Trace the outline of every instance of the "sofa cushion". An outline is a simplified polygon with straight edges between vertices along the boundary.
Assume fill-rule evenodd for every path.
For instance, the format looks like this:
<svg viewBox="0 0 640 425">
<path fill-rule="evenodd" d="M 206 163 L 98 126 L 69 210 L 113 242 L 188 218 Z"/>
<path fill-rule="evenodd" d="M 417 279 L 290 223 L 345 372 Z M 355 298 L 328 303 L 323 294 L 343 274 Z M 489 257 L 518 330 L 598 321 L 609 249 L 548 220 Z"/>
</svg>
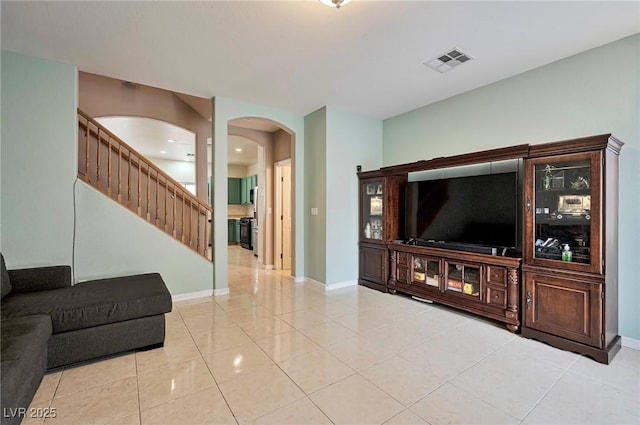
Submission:
<svg viewBox="0 0 640 425">
<path fill-rule="evenodd" d="M 3 256 L 0 252 L 1 273 L 0 271 L 0 299 L 2 299 L 11 292 L 12 288 L 8 272 L 6 268 L 5 261 Z"/>
<path fill-rule="evenodd" d="M 161 314 L 171 311 L 171 296 L 159 274 L 154 273 L 96 280 L 85 282 L 66 288 L 9 295 L 2 301 L 1 318 L 17 317 L 35 314 L 50 314 L 54 334 L 106 324 Z"/>
<path fill-rule="evenodd" d="M 41 315 L 1 320 L 0 325 L 1 342 L 0 355 L 0 369 L 1 383 L 0 402 L 3 414 L 2 424 L 16 424 L 21 422 L 20 408 L 27 409 L 36 392 L 46 370 L 47 362 L 47 344 L 51 336 L 52 328 L 50 317 Z"/>
</svg>

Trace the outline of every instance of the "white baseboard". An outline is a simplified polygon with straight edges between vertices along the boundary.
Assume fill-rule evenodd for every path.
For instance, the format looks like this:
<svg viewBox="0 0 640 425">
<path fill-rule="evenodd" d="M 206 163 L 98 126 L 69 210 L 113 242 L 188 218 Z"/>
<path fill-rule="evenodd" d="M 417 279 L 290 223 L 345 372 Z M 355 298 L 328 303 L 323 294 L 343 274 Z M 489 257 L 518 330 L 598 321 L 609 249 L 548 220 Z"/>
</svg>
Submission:
<svg viewBox="0 0 640 425">
<path fill-rule="evenodd" d="M 635 339 L 622 336 L 621 339 L 621 345 L 625 347 L 640 351 L 640 340 Z"/>
<path fill-rule="evenodd" d="M 310 283 L 314 285 L 323 287 L 325 291 L 331 291 L 333 290 L 357 285 L 357 280 L 347 281 L 330 284 L 326 284 L 322 282 L 312 279 L 308 277 L 296 277 L 295 280 L 297 282 L 306 282 Z"/>
<path fill-rule="evenodd" d="M 202 290 L 204 291 L 200 291 L 182 294 L 172 295 L 171 297 L 173 302 L 183 301 L 193 299 L 208 297 L 212 296 L 214 292 L 213 290 Z"/>
<path fill-rule="evenodd" d="M 293 281 L 296 283 L 300 283 L 304 281 L 305 280 L 304 276 L 292 276 Z"/>
<path fill-rule="evenodd" d="M 227 295 L 230 293 L 229 288 L 222 288 L 220 289 L 214 289 L 213 291 L 213 295 L 214 297 L 219 296 Z"/>
<path fill-rule="evenodd" d="M 334 283 L 326 285 L 326 291 L 330 291 L 338 289 L 343 288 L 354 286 L 357 286 L 358 283 L 357 280 L 352 280 L 350 281 L 346 281 Z"/>
</svg>

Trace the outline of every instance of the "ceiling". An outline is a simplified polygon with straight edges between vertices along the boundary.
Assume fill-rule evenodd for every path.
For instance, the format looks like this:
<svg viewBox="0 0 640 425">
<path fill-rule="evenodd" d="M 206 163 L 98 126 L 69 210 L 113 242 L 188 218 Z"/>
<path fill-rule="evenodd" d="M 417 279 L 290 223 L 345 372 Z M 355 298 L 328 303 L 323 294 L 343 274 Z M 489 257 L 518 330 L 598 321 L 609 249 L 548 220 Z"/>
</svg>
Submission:
<svg viewBox="0 0 640 425">
<path fill-rule="evenodd" d="M 3 49 L 77 65 L 80 70 L 205 98 L 224 96 L 305 115 L 325 105 L 383 119 L 441 100 L 633 34 L 640 32 L 640 1 L 578 1 L 468 1 L 377 1 L 355 0 L 339 9 L 326 7 L 316 0 L 294 1 L 116 2 L 102 1 L 34 2 L 1 2 L 1 40 Z M 475 58 L 443 75 L 423 65 L 454 47 L 459 48 Z"/>
<path fill-rule="evenodd" d="M 149 158 L 156 158 L 169 160 L 194 162 L 194 157 L 189 155 L 195 153 L 195 144 L 196 136 L 193 132 L 170 123 L 150 118 L 121 116 L 95 118 L 97 121 L 141 154 Z"/>
</svg>

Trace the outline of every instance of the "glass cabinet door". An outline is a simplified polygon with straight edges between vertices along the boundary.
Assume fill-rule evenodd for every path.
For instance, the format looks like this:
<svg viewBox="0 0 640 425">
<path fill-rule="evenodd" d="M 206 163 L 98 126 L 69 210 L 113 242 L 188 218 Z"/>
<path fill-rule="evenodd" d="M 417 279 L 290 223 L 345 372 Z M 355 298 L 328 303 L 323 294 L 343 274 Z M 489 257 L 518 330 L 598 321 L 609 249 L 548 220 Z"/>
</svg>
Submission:
<svg viewBox="0 0 640 425">
<path fill-rule="evenodd" d="M 379 241 L 383 241 L 385 236 L 384 234 L 383 199 L 383 195 L 384 187 L 383 180 L 363 180 L 361 188 L 362 215 L 361 222 L 362 227 L 360 236 L 364 239 Z"/>
<path fill-rule="evenodd" d="M 423 284 L 434 287 L 439 288 L 440 282 L 440 261 L 422 257 L 413 257 L 412 266 L 412 283 L 419 284 Z"/>
<path fill-rule="evenodd" d="M 599 174 L 594 172 L 596 157 L 592 154 L 583 154 L 562 157 L 554 161 L 553 157 L 539 160 L 533 165 L 533 199 L 527 199 L 527 208 L 531 223 L 532 239 L 527 243 L 532 244 L 531 260 L 544 263 L 553 262 L 564 267 L 578 269 L 595 267 L 599 261 L 598 235 L 600 215 L 599 202 Z"/>
<path fill-rule="evenodd" d="M 445 282 L 445 290 L 448 291 L 461 293 L 473 297 L 480 298 L 480 266 L 453 263 L 447 262 L 446 267 L 447 272 Z"/>
</svg>

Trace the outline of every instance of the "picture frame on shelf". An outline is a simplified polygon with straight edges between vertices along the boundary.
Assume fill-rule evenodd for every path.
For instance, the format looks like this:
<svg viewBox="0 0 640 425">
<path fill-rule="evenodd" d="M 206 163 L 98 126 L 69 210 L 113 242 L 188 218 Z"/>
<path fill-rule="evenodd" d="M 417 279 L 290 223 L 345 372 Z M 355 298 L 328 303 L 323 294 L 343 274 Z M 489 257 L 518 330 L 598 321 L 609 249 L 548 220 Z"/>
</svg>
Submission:
<svg viewBox="0 0 640 425">
<path fill-rule="evenodd" d="M 376 188 L 375 184 L 367 184 L 366 187 L 366 191 L 367 195 L 372 195 L 376 194 Z"/>
<path fill-rule="evenodd" d="M 383 187 L 382 183 L 378 184 L 377 187 L 376 194 L 377 194 L 381 195 L 382 193 L 382 189 L 383 191 L 382 187 Z"/>
<path fill-rule="evenodd" d="M 382 198 L 377 196 L 370 198 L 370 214 L 373 215 L 382 215 Z"/>
</svg>

